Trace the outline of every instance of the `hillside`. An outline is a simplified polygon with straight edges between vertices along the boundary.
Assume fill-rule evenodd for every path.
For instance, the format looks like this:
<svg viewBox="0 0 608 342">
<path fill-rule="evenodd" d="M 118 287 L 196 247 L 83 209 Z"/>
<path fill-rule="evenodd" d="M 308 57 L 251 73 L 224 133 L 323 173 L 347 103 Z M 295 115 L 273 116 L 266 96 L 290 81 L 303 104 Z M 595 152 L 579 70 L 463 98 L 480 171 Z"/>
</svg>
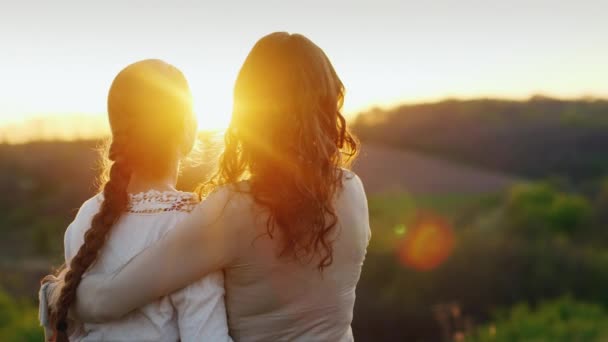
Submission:
<svg viewBox="0 0 608 342">
<path fill-rule="evenodd" d="M 353 123 L 353 129 L 364 142 L 387 145 L 403 150 L 412 150 L 501 172 L 536 178 L 557 177 L 577 185 L 608 174 L 608 161 L 605 157 L 608 144 L 608 101 L 588 99 L 567 101 L 536 96 L 527 101 L 511 101 L 486 99 L 462 101 L 458 100 L 449 100 L 433 103 L 405 105 L 389 110 L 376 109 L 360 115 Z"/>
<path fill-rule="evenodd" d="M 462 193 L 484 193 L 500 191 L 514 183 L 515 179 L 497 172 L 490 172 L 459 163 L 444 160 L 417 152 L 402 150 L 376 144 L 366 144 L 362 148 L 359 158 L 354 166 L 354 170 L 362 179 L 369 195 L 388 193 L 409 193 L 419 195 Z"/>
<path fill-rule="evenodd" d="M 57 260 L 50 260 L 47 256 L 59 257 L 61 253 L 63 231 L 75 214 L 80 204 L 95 192 L 95 184 L 99 141 L 80 141 L 76 142 L 38 142 L 19 145 L 0 145 L 0 190 L 4 195 L 0 197 L 0 268 L 7 272 L 9 268 L 18 270 L 24 268 L 36 270 L 44 269 Z M 485 172 L 471 167 L 437 159 L 417 153 L 402 151 L 378 145 L 364 145 L 354 169 L 362 178 L 369 196 L 380 194 L 406 192 L 419 195 L 462 193 L 483 193 L 500 191 L 512 183 L 512 179 L 501 174 Z M 196 164 L 185 169 L 180 179 L 179 188 L 190 189 L 208 176 L 217 148 L 203 148 Z M 20 263 L 15 260 L 27 260 L 27 265 Z"/>
</svg>

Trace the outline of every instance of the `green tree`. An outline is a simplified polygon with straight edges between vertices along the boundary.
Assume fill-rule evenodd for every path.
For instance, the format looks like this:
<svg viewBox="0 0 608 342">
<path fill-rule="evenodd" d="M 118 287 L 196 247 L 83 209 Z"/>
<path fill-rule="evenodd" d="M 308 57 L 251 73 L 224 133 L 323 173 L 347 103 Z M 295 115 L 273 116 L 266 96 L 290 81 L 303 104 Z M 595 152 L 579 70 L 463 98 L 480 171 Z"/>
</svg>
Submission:
<svg viewBox="0 0 608 342">
<path fill-rule="evenodd" d="M 542 237 L 548 234 L 564 234 L 570 236 L 586 223 L 592 211 L 591 205 L 586 198 L 578 195 L 561 192 L 551 185 L 544 183 L 533 183 L 514 186 L 510 191 L 507 206 L 511 226 L 516 230 L 530 237 Z"/>
<path fill-rule="evenodd" d="M 518 304 L 506 312 L 497 315 L 495 322 L 478 328 L 466 341 L 478 342 L 491 341 L 499 342 L 536 341 L 540 342 L 603 341 L 608 340 L 608 314 L 600 305 L 578 302 L 569 297 L 563 297 L 552 301 L 541 303 L 538 308 L 532 309 L 529 305 L 524 303 Z"/>
<path fill-rule="evenodd" d="M 43 330 L 38 324 L 36 308 L 30 303 L 23 301 L 19 301 L 11 298 L 5 293 L 0 290 L 0 341 L 7 342 L 38 342 L 44 340 Z"/>
</svg>

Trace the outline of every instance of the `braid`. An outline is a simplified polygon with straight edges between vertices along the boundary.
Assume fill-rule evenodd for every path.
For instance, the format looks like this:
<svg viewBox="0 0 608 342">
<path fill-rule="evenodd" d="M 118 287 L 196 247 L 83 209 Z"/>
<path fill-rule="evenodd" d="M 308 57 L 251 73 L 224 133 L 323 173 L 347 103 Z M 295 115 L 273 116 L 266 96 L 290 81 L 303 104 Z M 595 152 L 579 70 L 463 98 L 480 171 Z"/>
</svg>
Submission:
<svg viewBox="0 0 608 342">
<path fill-rule="evenodd" d="M 67 342 L 67 319 L 68 311 L 76 297 L 76 292 L 83 275 L 94 262 L 105 243 L 112 227 L 126 209 L 128 205 L 128 196 L 127 189 L 132 173 L 131 168 L 123 153 L 119 153 L 117 144 L 113 142 L 110 148 L 109 158 L 113 163 L 110 169 L 109 178 L 103 189 L 103 201 L 99 211 L 92 219 L 91 227 L 84 236 L 84 243 L 70 263 L 69 270 L 65 276 L 65 284 L 61 291 L 53 320 L 56 324 L 56 342 Z"/>
<path fill-rule="evenodd" d="M 68 269 L 62 274 L 63 283 L 58 295 L 53 297 L 54 302 L 51 308 L 50 320 L 55 326 L 54 340 L 61 342 L 68 341 L 67 330 L 67 318 L 69 309 L 75 300 L 78 287 L 84 274 L 96 261 L 108 237 L 113 226 L 129 206 L 128 186 L 134 170 L 140 170 L 152 176 L 165 176 L 165 171 L 172 171 L 179 157 L 189 151 L 193 143 L 185 134 L 185 129 L 195 135 L 196 125 L 189 125 L 189 119 L 194 120 L 190 90 L 186 79 L 178 69 L 168 63 L 158 60 L 144 60 L 132 64 L 123 69 L 114 79 L 109 91 L 107 101 L 108 117 L 113 140 L 110 146 L 108 158 L 112 163 L 110 167 L 102 167 L 110 172 L 103 172 L 103 200 L 98 211 L 92 219 L 91 225 L 84 237 L 84 242 L 70 262 Z"/>
</svg>

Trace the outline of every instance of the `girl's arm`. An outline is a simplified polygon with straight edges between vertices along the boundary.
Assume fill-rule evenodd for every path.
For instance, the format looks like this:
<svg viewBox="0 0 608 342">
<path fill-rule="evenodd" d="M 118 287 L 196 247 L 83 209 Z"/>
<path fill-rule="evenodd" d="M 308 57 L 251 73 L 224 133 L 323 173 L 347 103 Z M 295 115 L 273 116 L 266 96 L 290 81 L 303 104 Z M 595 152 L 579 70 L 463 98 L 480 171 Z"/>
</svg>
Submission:
<svg viewBox="0 0 608 342">
<path fill-rule="evenodd" d="M 77 318 L 85 322 L 101 322 L 117 319 L 135 309 L 186 286 L 213 271 L 222 269 L 234 259 L 238 245 L 237 222 L 232 192 L 225 188 L 212 194 L 195 209 L 189 216 L 157 243 L 143 251 L 112 275 L 89 274 L 84 277 L 78 289 L 74 310 Z"/>
</svg>

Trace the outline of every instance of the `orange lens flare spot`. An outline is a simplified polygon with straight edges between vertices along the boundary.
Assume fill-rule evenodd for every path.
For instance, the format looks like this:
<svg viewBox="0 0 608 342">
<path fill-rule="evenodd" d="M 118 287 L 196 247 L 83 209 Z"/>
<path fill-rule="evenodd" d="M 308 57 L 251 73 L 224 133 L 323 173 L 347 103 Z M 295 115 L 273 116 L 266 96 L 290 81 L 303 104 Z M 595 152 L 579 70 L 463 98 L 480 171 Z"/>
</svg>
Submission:
<svg viewBox="0 0 608 342">
<path fill-rule="evenodd" d="M 430 271 L 441 265 L 451 254 L 454 247 L 455 239 L 452 227 L 446 220 L 439 216 L 435 215 L 425 215 L 417 218 L 405 235 L 398 250 L 398 256 L 399 260 L 403 265 L 419 271 Z"/>
</svg>

